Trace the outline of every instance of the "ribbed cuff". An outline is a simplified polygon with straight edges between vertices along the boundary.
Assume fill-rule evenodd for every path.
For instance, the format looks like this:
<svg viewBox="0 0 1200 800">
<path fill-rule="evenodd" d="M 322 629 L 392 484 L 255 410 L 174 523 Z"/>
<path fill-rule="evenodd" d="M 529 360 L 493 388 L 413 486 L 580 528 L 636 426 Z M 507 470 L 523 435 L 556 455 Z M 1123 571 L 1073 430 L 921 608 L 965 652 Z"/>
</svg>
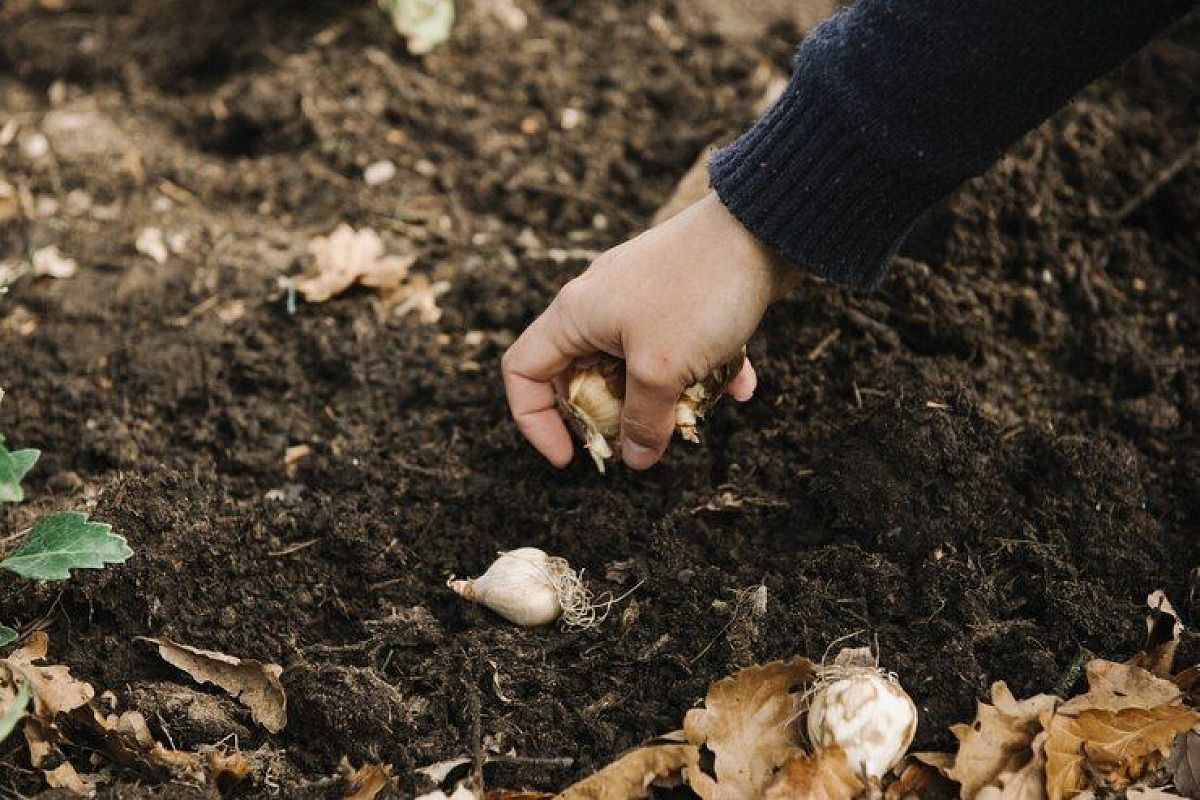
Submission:
<svg viewBox="0 0 1200 800">
<path fill-rule="evenodd" d="M 709 163 L 710 182 L 727 208 L 750 232 L 792 264 L 839 283 L 867 289 L 878 286 L 893 256 L 922 212 L 954 186 L 942 176 L 918 175 L 883 164 L 880 154 L 886 146 L 886 128 L 850 123 L 848 113 L 831 92 L 806 83 L 802 57 L 788 88 L 774 106 L 734 143 L 715 152 Z"/>
</svg>

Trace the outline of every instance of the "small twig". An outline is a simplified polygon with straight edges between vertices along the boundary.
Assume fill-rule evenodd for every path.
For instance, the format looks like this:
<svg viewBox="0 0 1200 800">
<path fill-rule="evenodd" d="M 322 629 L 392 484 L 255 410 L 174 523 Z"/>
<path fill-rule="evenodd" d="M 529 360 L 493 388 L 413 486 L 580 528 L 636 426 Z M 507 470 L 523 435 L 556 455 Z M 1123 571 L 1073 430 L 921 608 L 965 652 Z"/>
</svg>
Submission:
<svg viewBox="0 0 1200 800">
<path fill-rule="evenodd" d="M 156 710 L 155 715 L 164 734 L 165 735 L 172 750 L 177 750 L 177 747 L 166 723 L 161 714 Z"/>
<path fill-rule="evenodd" d="M 807 356 L 807 361 L 811 363 L 817 361 L 836 340 L 840 337 L 841 333 L 840 329 L 833 331 L 822 338 L 810 351 Z"/>
<path fill-rule="evenodd" d="M 1153 198 L 1163 187 L 1173 180 L 1188 167 L 1200 152 L 1200 139 L 1197 139 L 1178 156 L 1143 185 L 1141 189 L 1114 213 L 1111 218 L 1113 222 L 1118 224 L 1122 222 Z"/>
<path fill-rule="evenodd" d="M 571 768 L 576 762 L 572 757 L 540 757 L 509 755 L 498 755 L 488 755 L 487 764 L 502 764 L 518 766 L 538 766 L 559 769 Z"/>
<path fill-rule="evenodd" d="M 469 685 L 470 692 L 469 701 L 472 720 L 472 742 L 474 789 L 477 797 L 485 797 L 485 790 L 483 768 L 485 761 L 483 748 L 482 713 L 482 699 L 477 683 L 478 674 L 482 671 L 479 663 L 472 680 Z"/>
<path fill-rule="evenodd" d="M 275 551 L 269 551 L 268 555 L 272 557 L 279 557 L 289 555 L 312 546 L 320 542 L 319 538 L 312 539 L 297 543 Z"/>
</svg>

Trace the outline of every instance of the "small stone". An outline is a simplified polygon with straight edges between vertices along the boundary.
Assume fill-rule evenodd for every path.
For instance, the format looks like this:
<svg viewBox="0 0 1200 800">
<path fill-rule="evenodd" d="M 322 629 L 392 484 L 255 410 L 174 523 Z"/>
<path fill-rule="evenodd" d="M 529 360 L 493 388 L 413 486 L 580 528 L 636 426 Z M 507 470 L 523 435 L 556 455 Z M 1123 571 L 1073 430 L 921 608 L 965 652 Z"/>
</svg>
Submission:
<svg viewBox="0 0 1200 800">
<path fill-rule="evenodd" d="M 37 132 L 32 132 L 20 138 L 20 145 L 22 153 L 25 157 L 31 160 L 39 160 L 45 157 L 49 152 L 50 146 L 49 141 L 45 135 Z"/>
<path fill-rule="evenodd" d="M 562 110 L 560 117 L 560 124 L 563 130 L 572 130 L 578 127 L 585 121 L 586 117 L 585 113 L 578 109 L 569 107 Z"/>
<path fill-rule="evenodd" d="M 365 183 L 369 186 L 376 186 L 387 182 L 394 178 L 397 172 L 396 164 L 388 160 L 380 160 L 369 165 L 364 169 L 363 176 Z"/>
</svg>

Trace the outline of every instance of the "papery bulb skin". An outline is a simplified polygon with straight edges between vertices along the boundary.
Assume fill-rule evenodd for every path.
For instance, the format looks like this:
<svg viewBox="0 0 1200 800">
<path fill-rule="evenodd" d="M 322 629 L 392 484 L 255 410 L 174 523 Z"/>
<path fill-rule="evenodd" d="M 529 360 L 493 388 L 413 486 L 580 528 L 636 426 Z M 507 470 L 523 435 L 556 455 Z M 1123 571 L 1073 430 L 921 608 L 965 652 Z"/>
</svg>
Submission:
<svg viewBox="0 0 1200 800">
<path fill-rule="evenodd" d="M 548 554 L 538 548 L 526 547 L 502 553 L 483 575 L 471 580 L 450 580 L 447 584 L 450 589 L 465 599 L 485 606 L 509 621 L 522 626 L 536 626 L 552 623 L 562 615 L 562 608 L 557 591 L 551 579 Z"/>
<path fill-rule="evenodd" d="M 833 681 L 819 688 L 813 696 L 808 710 L 807 729 L 813 748 L 822 749 L 837 745 L 845 751 L 849 765 L 855 772 L 880 779 L 903 758 L 915 735 L 917 724 L 917 709 L 908 694 L 890 677 L 875 669 L 868 669 L 859 673 Z"/>
<path fill-rule="evenodd" d="M 614 444 L 619 432 L 624 393 L 624 363 L 613 359 L 591 359 L 574 365 L 567 379 L 567 386 L 563 401 L 569 420 L 584 443 L 600 472 L 605 473 L 605 461 L 614 456 Z"/>
<path fill-rule="evenodd" d="M 616 454 L 624 398 L 625 378 L 624 362 L 608 356 L 599 356 L 575 362 L 565 377 L 565 387 L 559 399 L 563 414 L 586 447 L 600 472 L 605 473 L 605 462 Z M 725 386 L 741 369 L 745 359 L 744 350 L 736 358 L 716 369 L 702 380 L 688 387 L 681 395 L 675 406 L 675 428 L 682 438 L 693 443 L 699 443 L 698 424 L 705 414 L 723 395 Z"/>
</svg>

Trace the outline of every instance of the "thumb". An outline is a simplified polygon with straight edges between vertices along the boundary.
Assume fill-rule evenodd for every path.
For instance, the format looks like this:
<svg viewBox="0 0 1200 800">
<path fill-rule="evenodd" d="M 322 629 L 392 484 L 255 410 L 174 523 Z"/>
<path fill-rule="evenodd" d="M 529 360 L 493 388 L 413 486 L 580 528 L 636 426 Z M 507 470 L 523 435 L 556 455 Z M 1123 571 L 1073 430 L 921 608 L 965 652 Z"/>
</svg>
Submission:
<svg viewBox="0 0 1200 800">
<path fill-rule="evenodd" d="M 620 450 L 623 461 L 633 469 L 644 470 L 658 462 L 670 441 L 675 427 L 675 404 L 681 392 L 681 383 L 666 370 L 640 370 L 631 368 L 627 370 L 625 399 L 622 413 Z"/>
</svg>

